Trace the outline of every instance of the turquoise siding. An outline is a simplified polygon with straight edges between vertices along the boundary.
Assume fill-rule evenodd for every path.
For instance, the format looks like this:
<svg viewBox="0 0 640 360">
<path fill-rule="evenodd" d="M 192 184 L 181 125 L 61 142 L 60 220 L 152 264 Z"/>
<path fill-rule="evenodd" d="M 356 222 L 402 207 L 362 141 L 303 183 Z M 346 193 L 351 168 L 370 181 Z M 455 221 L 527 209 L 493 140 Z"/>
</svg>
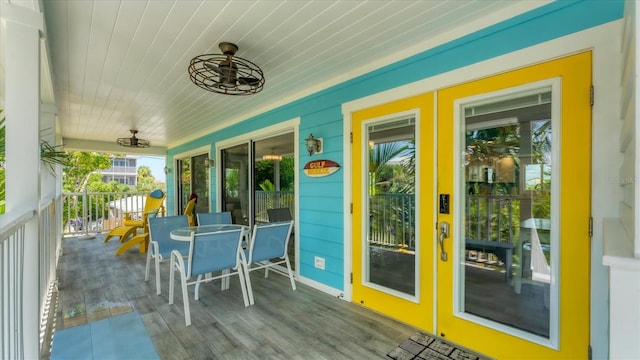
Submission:
<svg viewBox="0 0 640 360">
<path fill-rule="evenodd" d="M 301 118 L 300 126 L 299 161 L 301 167 L 312 159 L 328 159 L 342 164 L 343 154 L 343 127 L 341 109 L 343 103 L 403 85 L 521 49 L 622 18 L 624 0 L 590 1 L 558 1 L 442 45 L 298 100 L 169 150 L 167 162 L 172 163 L 174 155 L 209 144 L 214 148 L 217 142 L 297 117 Z M 328 177 L 310 178 L 299 172 L 299 198 L 300 262 L 298 266 L 302 276 L 340 290 L 344 290 L 343 257 L 344 246 L 343 225 L 343 176 L 345 168 Z M 309 157 L 304 146 L 304 138 L 310 133 L 325 140 L 323 154 Z M 322 271 L 314 268 L 314 256 L 325 257 L 326 270 Z M 174 171 L 167 177 L 169 198 L 174 197 L 173 181 Z M 215 171 L 212 171 L 211 183 L 215 185 Z M 170 204 L 169 213 L 174 211 Z"/>
</svg>

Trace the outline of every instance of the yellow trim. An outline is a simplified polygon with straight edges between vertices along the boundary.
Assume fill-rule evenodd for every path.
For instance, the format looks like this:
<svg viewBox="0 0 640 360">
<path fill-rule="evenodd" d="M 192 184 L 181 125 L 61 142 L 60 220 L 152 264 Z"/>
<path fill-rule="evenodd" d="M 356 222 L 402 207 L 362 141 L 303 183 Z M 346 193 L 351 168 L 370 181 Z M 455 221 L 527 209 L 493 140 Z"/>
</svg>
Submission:
<svg viewBox="0 0 640 360">
<path fill-rule="evenodd" d="M 454 104 L 456 100 L 552 78 L 561 78 L 561 131 L 560 236 L 559 325 L 559 350 L 551 349 L 453 316 L 453 271 L 454 261 L 438 262 L 438 333 L 445 333 L 448 339 L 498 359 L 523 358 L 542 358 L 549 359 L 586 358 L 589 341 L 589 275 L 590 254 L 587 227 L 590 211 L 591 109 L 589 104 L 591 80 L 591 52 L 586 52 L 545 63 L 521 69 L 441 90 L 438 95 L 438 193 L 452 193 L 451 204 L 456 204 L 453 174 L 454 152 L 452 146 L 454 138 Z M 453 223 L 453 215 L 439 215 L 438 220 Z M 445 243 L 448 252 L 452 252 L 452 240 Z M 456 239 L 455 226 L 452 226 L 451 239 Z"/>
</svg>

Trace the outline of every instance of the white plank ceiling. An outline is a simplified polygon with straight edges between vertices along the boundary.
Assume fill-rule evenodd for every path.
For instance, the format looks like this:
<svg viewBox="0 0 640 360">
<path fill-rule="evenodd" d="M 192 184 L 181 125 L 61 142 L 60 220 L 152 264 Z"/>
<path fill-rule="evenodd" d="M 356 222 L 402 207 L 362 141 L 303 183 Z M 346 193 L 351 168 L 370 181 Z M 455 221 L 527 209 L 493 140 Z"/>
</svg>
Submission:
<svg viewBox="0 0 640 360">
<path fill-rule="evenodd" d="M 541 5 L 547 1 L 514 2 L 510 0 L 382 1 L 283 1 L 95 0 L 43 0 L 43 10 L 46 23 L 45 39 L 50 56 L 53 92 L 59 120 L 59 131 L 67 143 L 76 140 L 91 141 L 99 151 L 101 142 L 113 144 L 116 138 L 129 136 L 129 129 L 139 129 L 138 136 L 161 148 L 175 146 L 211 131 L 349 79 L 505 18 Z M 191 83 L 187 70 L 190 59 L 199 54 L 219 53 L 218 44 L 223 41 L 235 43 L 240 48 L 236 55 L 259 65 L 265 73 L 266 83 L 263 92 L 248 96 L 228 96 L 205 91 Z"/>
</svg>

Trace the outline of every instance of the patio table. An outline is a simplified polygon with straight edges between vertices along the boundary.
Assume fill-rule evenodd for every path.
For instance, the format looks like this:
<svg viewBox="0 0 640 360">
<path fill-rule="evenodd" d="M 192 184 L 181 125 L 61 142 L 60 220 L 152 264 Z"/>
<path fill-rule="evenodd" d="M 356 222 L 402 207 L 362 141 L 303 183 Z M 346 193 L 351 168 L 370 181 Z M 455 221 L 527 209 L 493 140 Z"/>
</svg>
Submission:
<svg viewBox="0 0 640 360">
<path fill-rule="evenodd" d="M 212 225 L 205 225 L 188 227 L 176 229 L 171 231 L 170 234 L 171 239 L 181 241 L 191 241 L 191 232 L 198 233 L 205 233 L 223 231 L 236 230 L 241 229 L 243 232 L 243 236 L 247 236 L 249 232 L 249 227 L 245 225 L 233 224 L 216 224 Z"/>
</svg>

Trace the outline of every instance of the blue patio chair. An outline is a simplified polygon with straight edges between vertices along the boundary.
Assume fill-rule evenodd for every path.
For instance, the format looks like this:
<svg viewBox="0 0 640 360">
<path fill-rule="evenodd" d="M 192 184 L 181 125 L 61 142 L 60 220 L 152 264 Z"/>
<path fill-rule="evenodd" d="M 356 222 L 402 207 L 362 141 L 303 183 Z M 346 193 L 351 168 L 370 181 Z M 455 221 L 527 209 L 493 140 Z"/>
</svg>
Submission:
<svg viewBox="0 0 640 360">
<path fill-rule="evenodd" d="M 227 224 L 232 224 L 231 212 L 215 212 L 213 213 L 196 213 L 198 225 L 206 225 Z"/>
<path fill-rule="evenodd" d="M 238 275 L 241 287 L 245 307 L 249 306 L 244 273 L 244 263 L 241 245 L 243 229 L 203 233 L 192 233 L 188 258 L 184 260 L 180 252 L 174 250 L 171 255 L 171 265 L 169 295 L 169 304 L 173 304 L 174 296 L 174 280 L 176 271 L 180 273 L 186 326 L 191 326 L 189 299 L 187 291 L 187 285 L 195 285 L 195 300 L 199 300 L 199 287 L 202 282 L 208 282 L 218 279 L 224 279 L 234 275 Z M 204 277 L 203 275 L 212 273 L 222 271 L 221 275 Z M 190 280 L 195 276 L 196 280 Z"/>
<path fill-rule="evenodd" d="M 293 221 L 285 221 L 281 222 L 260 224 L 255 225 L 250 243 L 249 248 L 245 250 L 245 256 L 247 265 L 245 266 L 250 305 L 254 305 L 254 301 L 249 274 L 252 270 L 265 269 L 265 278 L 268 278 L 269 269 L 283 276 L 288 276 L 293 290 L 297 290 L 287 251 L 288 243 L 292 229 Z M 286 264 L 286 273 L 280 266 L 276 267 L 274 266 Z"/>
<path fill-rule="evenodd" d="M 292 220 L 292 218 L 291 213 L 289 208 L 275 208 L 271 209 L 267 209 L 267 211 L 269 222 L 275 222 L 288 221 Z"/>
<path fill-rule="evenodd" d="M 156 289 L 158 295 L 161 295 L 160 272 L 159 267 L 161 262 L 169 259 L 173 250 L 176 250 L 184 256 L 188 256 L 189 246 L 189 242 L 173 240 L 170 237 L 170 231 L 180 228 L 189 227 L 188 216 L 180 215 L 182 216 L 173 216 L 149 218 L 149 225 L 150 247 L 147 256 L 145 274 L 145 281 L 149 280 L 151 258 L 154 259 L 155 265 Z"/>
</svg>

